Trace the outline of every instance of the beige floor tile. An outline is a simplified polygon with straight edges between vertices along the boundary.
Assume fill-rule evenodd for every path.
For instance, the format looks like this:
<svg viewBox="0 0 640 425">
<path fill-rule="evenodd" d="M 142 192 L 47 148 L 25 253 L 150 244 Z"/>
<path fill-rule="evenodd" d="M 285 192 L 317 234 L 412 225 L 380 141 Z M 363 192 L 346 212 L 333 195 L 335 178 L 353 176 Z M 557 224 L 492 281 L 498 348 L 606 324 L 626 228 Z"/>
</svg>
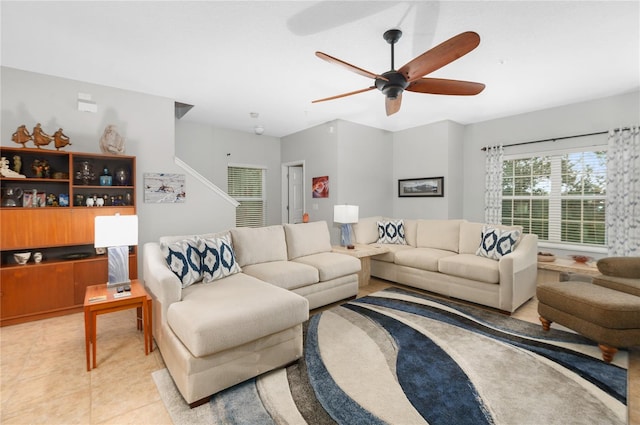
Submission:
<svg viewBox="0 0 640 425">
<path fill-rule="evenodd" d="M 111 381 L 101 385 L 91 386 L 91 398 L 92 402 L 91 417 L 91 423 L 97 423 L 104 422 L 112 418 L 161 400 L 154 381 L 150 373 L 139 374 L 140 373 L 118 381 Z"/>
<path fill-rule="evenodd" d="M 173 425 L 171 418 L 162 401 L 157 401 L 152 403 L 110 418 L 104 422 L 99 422 L 100 424 L 119 425 L 137 425 L 142 424 L 165 425 Z"/>
<path fill-rule="evenodd" d="M 20 406 L 12 412 L 2 412 L 2 417 L 0 422 L 4 425 L 15 424 L 46 424 L 50 425 L 61 424 L 86 424 L 90 423 L 90 416 L 91 396 L 89 391 L 83 389 L 79 391 L 68 394 L 62 397 L 46 397 L 28 402 Z"/>
</svg>

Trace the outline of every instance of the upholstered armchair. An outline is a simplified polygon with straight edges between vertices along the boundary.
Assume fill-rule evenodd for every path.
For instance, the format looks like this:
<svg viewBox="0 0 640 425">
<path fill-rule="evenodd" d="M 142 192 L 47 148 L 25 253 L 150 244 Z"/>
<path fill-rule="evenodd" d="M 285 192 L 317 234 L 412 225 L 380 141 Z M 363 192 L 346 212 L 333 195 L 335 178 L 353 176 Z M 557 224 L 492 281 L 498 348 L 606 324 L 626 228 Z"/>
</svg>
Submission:
<svg viewBox="0 0 640 425">
<path fill-rule="evenodd" d="M 594 277 L 591 282 L 576 280 L 557 282 L 542 283 L 537 287 L 538 310 L 543 328 L 548 331 L 553 321 L 563 325 L 597 342 L 607 363 L 612 361 L 619 347 L 628 347 L 640 345 L 640 257 L 608 257 L 597 261 L 597 267 L 601 274 Z"/>
</svg>

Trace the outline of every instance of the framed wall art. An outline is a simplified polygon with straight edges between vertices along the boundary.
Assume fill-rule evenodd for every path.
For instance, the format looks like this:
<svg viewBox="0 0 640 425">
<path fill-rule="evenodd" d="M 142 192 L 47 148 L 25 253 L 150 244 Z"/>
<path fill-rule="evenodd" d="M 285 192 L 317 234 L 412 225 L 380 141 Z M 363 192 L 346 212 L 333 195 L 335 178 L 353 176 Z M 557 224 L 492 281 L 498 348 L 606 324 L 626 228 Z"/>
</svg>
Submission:
<svg viewBox="0 0 640 425">
<path fill-rule="evenodd" d="M 185 186 L 185 174 L 161 173 L 144 173 L 144 203 L 181 203 L 185 202 L 186 195 Z"/>
<path fill-rule="evenodd" d="M 329 198 L 329 176 L 322 176 L 320 177 L 312 177 L 312 198 Z"/>
<path fill-rule="evenodd" d="M 426 178 L 402 179 L 398 181 L 398 197 L 444 197 L 444 177 L 428 177 Z"/>
</svg>

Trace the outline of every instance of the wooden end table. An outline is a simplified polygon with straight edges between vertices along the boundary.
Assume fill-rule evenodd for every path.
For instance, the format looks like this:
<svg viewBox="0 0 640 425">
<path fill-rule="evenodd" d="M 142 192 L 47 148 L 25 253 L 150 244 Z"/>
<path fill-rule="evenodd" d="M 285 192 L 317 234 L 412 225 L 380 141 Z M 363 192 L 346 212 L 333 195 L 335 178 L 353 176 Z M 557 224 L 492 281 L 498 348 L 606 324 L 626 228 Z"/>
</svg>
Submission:
<svg viewBox="0 0 640 425">
<path fill-rule="evenodd" d="M 582 264 L 568 259 L 558 258 L 552 262 L 538 262 L 537 266 L 538 270 L 537 283 L 539 284 L 545 282 L 556 282 L 560 281 L 560 274 L 563 272 L 567 272 L 580 274 L 592 277 L 600 274 L 598 268 L 592 263 Z"/>
<path fill-rule="evenodd" d="M 360 259 L 361 263 L 361 269 L 358 275 L 358 286 L 361 287 L 366 286 L 369 284 L 371 272 L 371 259 L 370 257 L 388 252 L 389 248 L 382 246 L 375 246 L 363 244 L 355 244 L 353 249 L 348 249 L 342 246 L 335 246 L 332 248 L 332 252 L 346 254 Z"/>
<path fill-rule="evenodd" d="M 133 308 L 138 308 L 137 328 L 144 330 L 145 352 L 146 356 L 153 350 L 152 331 L 152 299 L 146 292 L 142 284 L 137 280 L 132 280 L 130 295 L 119 297 L 116 287 L 107 288 L 107 284 L 88 286 L 85 293 L 84 306 L 85 338 L 87 370 L 97 367 L 96 354 L 96 327 L 98 315 Z"/>
</svg>

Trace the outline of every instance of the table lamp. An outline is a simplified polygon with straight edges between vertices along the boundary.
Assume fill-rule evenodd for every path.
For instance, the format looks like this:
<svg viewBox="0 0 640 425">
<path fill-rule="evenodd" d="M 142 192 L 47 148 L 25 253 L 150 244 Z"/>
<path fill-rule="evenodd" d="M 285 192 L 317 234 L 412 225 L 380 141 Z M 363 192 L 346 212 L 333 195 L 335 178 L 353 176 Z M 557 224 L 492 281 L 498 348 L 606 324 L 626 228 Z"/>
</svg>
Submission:
<svg viewBox="0 0 640 425">
<path fill-rule="evenodd" d="M 96 248 L 107 248 L 108 252 L 108 279 L 107 286 L 112 287 L 130 284 L 129 273 L 129 245 L 138 245 L 138 219 L 137 215 L 123 215 L 117 214 L 112 216 L 96 216 L 94 225 L 95 233 L 95 240 L 94 244 Z"/>
<path fill-rule="evenodd" d="M 359 207 L 352 205 L 334 205 L 334 222 L 341 223 L 341 246 L 345 246 L 348 249 L 354 249 L 354 246 L 352 242 L 353 229 L 352 224 L 358 222 Z"/>
</svg>

